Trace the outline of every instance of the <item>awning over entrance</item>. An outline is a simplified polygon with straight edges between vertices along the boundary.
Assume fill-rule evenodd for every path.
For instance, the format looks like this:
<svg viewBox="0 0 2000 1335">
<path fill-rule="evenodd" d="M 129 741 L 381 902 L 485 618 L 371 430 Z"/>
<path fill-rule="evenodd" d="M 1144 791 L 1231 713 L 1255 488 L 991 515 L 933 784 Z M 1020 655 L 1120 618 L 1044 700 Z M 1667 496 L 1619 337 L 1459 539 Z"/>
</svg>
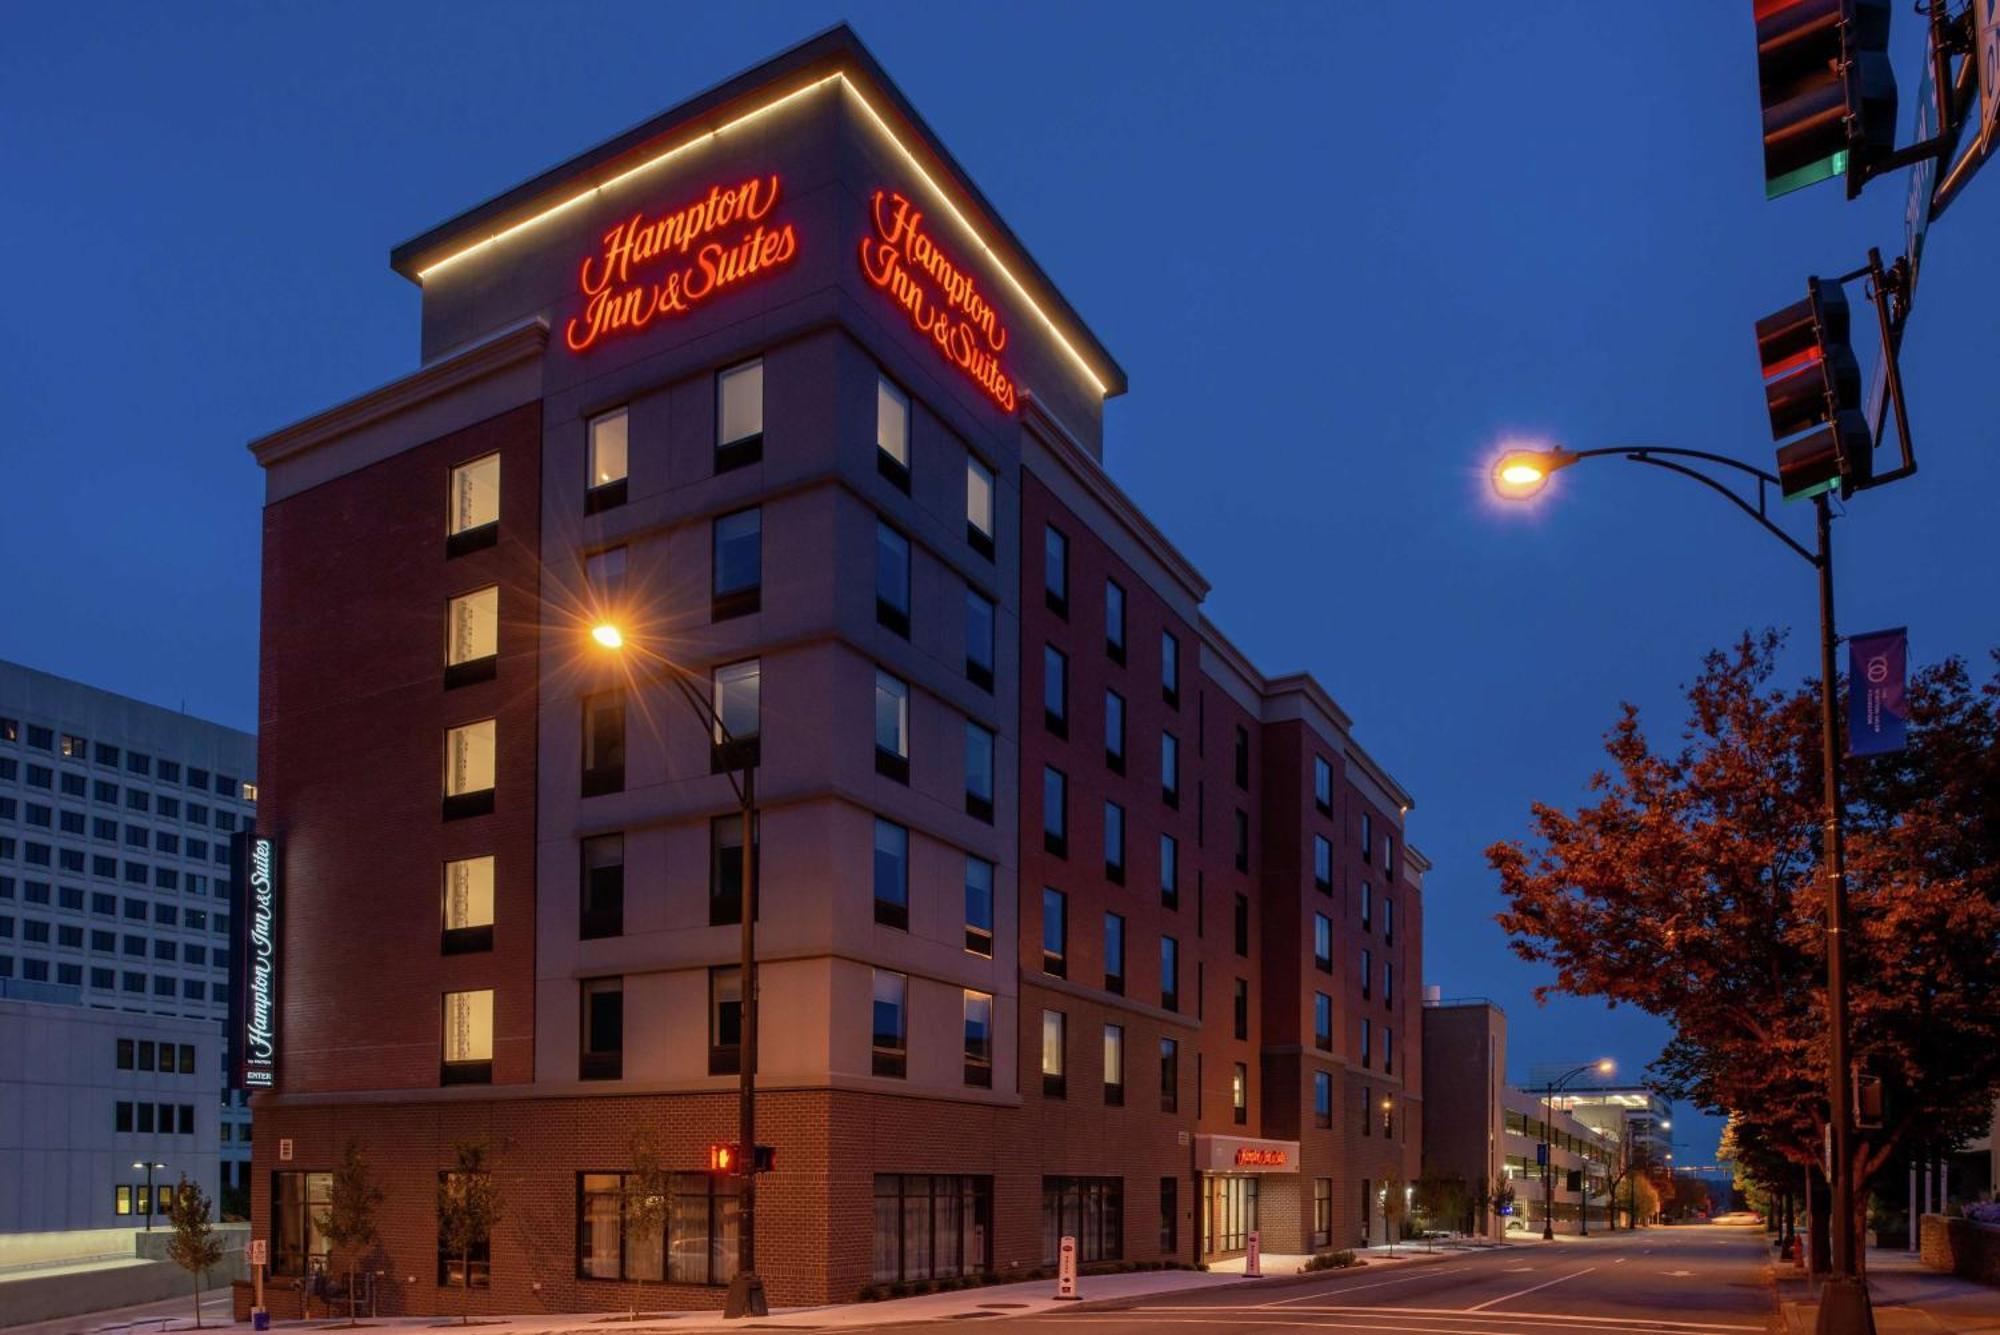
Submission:
<svg viewBox="0 0 2000 1335">
<path fill-rule="evenodd" d="M 1300 1168 L 1299 1142 L 1218 1135 L 1196 1135 L 1194 1139 L 1194 1166 L 1197 1172 L 1233 1174 L 1268 1173 L 1296 1173 Z"/>
</svg>

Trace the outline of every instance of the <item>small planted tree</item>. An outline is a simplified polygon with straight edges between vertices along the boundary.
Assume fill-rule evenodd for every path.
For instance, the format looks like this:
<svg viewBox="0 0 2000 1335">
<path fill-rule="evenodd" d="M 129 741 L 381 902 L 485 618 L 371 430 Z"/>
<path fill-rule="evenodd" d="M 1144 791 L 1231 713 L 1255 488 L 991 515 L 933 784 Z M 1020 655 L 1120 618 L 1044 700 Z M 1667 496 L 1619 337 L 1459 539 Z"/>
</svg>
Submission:
<svg viewBox="0 0 2000 1335">
<path fill-rule="evenodd" d="M 202 1279 L 221 1259 L 224 1251 L 223 1242 L 215 1233 L 212 1220 L 212 1204 L 209 1197 L 183 1175 L 174 1188 L 169 1207 L 169 1219 L 172 1232 L 168 1247 L 169 1258 L 193 1276 L 196 1326 L 202 1328 L 201 1307 Z"/>
<path fill-rule="evenodd" d="M 490 1148 L 484 1140 L 464 1140 L 454 1144 L 454 1168 L 441 1176 L 437 1191 L 437 1200 L 441 1249 L 460 1262 L 460 1279 L 465 1291 L 460 1324 L 469 1324 L 469 1312 L 473 1254 L 490 1248 L 492 1232 L 502 1216 L 505 1200 L 490 1168 Z"/>
<path fill-rule="evenodd" d="M 634 1134 L 630 1146 L 632 1170 L 627 1177 L 623 1203 L 626 1227 L 633 1246 L 653 1249 L 648 1255 L 659 1254 L 664 1278 L 664 1251 L 660 1244 L 667 1226 L 671 1199 L 671 1181 L 658 1140 L 651 1131 L 643 1129 Z M 638 1273 L 638 1281 L 643 1289 L 644 1267 Z M 637 1299 L 632 1316 L 637 1317 Z"/>
<path fill-rule="evenodd" d="M 1408 1195 L 1400 1172 L 1392 1172 L 1382 1180 L 1381 1187 L 1383 1194 L 1382 1207 L 1384 1224 L 1392 1256 L 1408 1212 Z"/>
<path fill-rule="evenodd" d="M 345 1146 L 341 1163 L 332 1175 L 328 1208 L 315 1220 L 323 1236 L 346 1263 L 349 1324 L 356 1324 L 356 1273 L 363 1255 L 377 1242 L 376 1212 L 385 1195 L 374 1182 L 357 1142 L 350 1137 Z"/>
</svg>

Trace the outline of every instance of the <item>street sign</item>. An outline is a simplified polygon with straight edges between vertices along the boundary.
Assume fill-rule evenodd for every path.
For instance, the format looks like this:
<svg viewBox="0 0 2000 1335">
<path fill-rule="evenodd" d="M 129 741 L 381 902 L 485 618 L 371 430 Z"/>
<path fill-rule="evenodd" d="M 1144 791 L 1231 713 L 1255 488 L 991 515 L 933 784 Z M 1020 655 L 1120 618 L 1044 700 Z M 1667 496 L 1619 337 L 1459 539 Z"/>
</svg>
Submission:
<svg viewBox="0 0 2000 1335">
<path fill-rule="evenodd" d="M 1900 628 L 1850 636 L 1850 678 L 1848 755 L 1867 756 L 1903 750 L 1911 711 L 1906 688 L 1907 665 L 1907 631 Z"/>
<path fill-rule="evenodd" d="M 248 1263 L 253 1266 L 263 1266 L 267 1264 L 268 1244 L 267 1239 L 258 1238 L 248 1241 Z"/>
<path fill-rule="evenodd" d="M 1261 1255 L 1260 1232 L 1253 1230 L 1248 1235 L 1245 1270 L 1246 1278 L 1261 1278 Z"/>
<path fill-rule="evenodd" d="M 1057 1300 L 1079 1299 L 1077 1269 L 1077 1242 L 1075 1237 L 1066 1235 L 1060 1238 Z"/>
<path fill-rule="evenodd" d="M 1545 1141 L 1537 1144 L 1536 1162 L 1538 1167 L 1546 1167 L 1549 1161 L 1548 1152 L 1549 1148 Z"/>
</svg>

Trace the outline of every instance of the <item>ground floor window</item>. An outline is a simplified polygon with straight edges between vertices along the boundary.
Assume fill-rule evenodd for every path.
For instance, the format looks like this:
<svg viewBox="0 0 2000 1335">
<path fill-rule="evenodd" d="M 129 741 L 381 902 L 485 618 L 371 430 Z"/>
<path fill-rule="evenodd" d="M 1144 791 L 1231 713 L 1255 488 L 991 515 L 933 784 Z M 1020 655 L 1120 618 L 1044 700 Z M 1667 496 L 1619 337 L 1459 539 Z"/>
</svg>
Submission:
<svg viewBox="0 0 2000 1335">
<path fill-rule="evenodd" d="M 331 1173 L 286 1171 L 273 1173 L 273 1203 L 271 1272 L 276 1275 L 300 1275 L 325 1269 L 330 1245 L 321 1233 L 319 1221 L 330 1207 L 332 1180 Z"/>
<path fill-rule="evenodd" d="M 1366 1246 L 1370 1244 L 1372 1228 L 1372 1201 L 1373 1197 L 1370 1179 L 1363 1177 L 1360 1181 L 1360 1211 L 1359 1216 L 1360 1232 L 1359 1245 Z"/>
<path fill-rule="evenodd" d="M 640 1182 L 633 1174 L 580 1174 L 579 1179 L 579 1205 L 577 1231 L 577 1274 L 579 1278 L 657 1282 L 663 1278 L 665 1253 L 659 1215 L 642 1196 Z"/>
<path fill-rule="evenodd" d="M 442 1287 L 491 1288 L 491 1272 L 490 1239 L 481 1241 L 464 1252 L 451 1249 L 444 1232 L 444 1221 L 440 1216 L 438 1244 L 437 1284 Z M 460 1177 L 457 1173 L 444 1172 L 439 1174 L 440 1186 Z"/>
<path fill-rule="evenodd" d="M 1316 1248 L 1330 1246 L 1332 1226 L 1332 1198 L 1330 1178 L 1314 1178 L 1313 1184 L 1312 1246 Z"/>
<path fill-rule="evenodd" d="M 1206 1252 L 1211 1255 L 1247 1249 L 1249 1233 L 1258 1229 L 1258 1180 L 1253 1177 L 1210 1176 L 1203 1181 Z"/>
<path fill-rule="evenodd" d="M 702 1173 L 673 1174 L 668 1234 L 668 1280 L 678 1283 L 724 1286 L 735 1275 L 739 1245 L 738 1182 L 733 1178 Z"/>
<path fill-rule="evenodd" d="M 1161 1213 L 1160 1250 L 1163 1256 L 1173 1257 L 1178 1255 L 1178 1231 L 1177 1178 L 1163 1177 L 1160 1181 L 1160 1209 Z"/>
<path fill-rule="evenodd" d="M 873 1279 L 879 1283 L 980 1273 L 990 1268 L 992 1185 L 990 1177 L 877 1174 L 874 1180 Z"/>
<path fill-rule="evenodd" d="M 1057 1262 L 1060 1238 L 1073 1235 L 1077 1240 L 1079 1262 L 1121 1259 L 1123 1210 L 1121 1177 L 1044 1177 L 1042 1211 L 1045 1264 Z"/>
</svg>

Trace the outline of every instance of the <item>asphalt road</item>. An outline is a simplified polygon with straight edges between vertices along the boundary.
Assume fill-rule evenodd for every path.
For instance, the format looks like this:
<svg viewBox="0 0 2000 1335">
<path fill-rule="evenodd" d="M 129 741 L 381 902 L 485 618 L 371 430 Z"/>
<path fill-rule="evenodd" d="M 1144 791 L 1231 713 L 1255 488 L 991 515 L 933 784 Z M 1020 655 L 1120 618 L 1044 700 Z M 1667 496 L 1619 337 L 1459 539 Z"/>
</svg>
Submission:
<svg viewBox="0 0 2000 1335">
<path fill-rule="evenodd" d="M 1417 1266 L 1332 1272 L 1317 1280 L 1273 1282 L 1267 1293 L 1245 1288 L 1146 1299 L 1116 1310 L 1094 1309 L 977 1322 L 981 1329 L 1034 1330 L 1035 1335 L 1171 1335 L 1226 1331 L 1291 1333 L 1303 1328 L 1383 1332 L 1387 1335 L 1763 1335 L 1775 1325 L 1773 1293 L 1765 1279 L 1766 1243 L 1761 1228 L 1690 1225 L 1544 1243 L 1526 1241 Z"/>
</svg>

